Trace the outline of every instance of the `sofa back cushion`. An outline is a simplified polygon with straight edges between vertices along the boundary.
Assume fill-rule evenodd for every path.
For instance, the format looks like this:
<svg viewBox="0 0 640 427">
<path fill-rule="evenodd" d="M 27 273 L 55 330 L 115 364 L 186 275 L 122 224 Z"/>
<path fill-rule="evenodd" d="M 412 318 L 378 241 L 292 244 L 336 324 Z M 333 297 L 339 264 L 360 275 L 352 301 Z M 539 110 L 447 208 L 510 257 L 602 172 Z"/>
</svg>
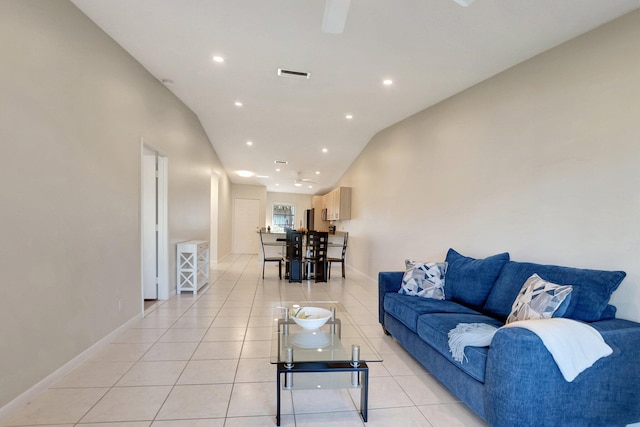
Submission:
<svg viewBox="0 0 640 427">
<path fill-rule="evenodd" d="M 612 293 L 617 289 L 626 274 L 622 271 L 607 271 L 576 268 L 510 261 L 503 268 L 487 299 L 483 312 L 501 319 L 506 319 L 519 292 L 526 280 L 533 274 L 538 274 L 542 279 L 561 285 L 571 285 L 573 289 L 568 307 L 563 317 L 590 322 L 602 319 Z"/>
<path fill-rule="evenodd" d="M 445 298 L 468 306 L 474 309 L 481 309 L 483 306 L 502 268 L 509 260 L 509 254 L 505 252 L 482 259 L 476 259 L 464 256 L 450 248 L 446 257 L 446 261 L 448 265 L 445 283 Z M 524 281 L 517 290 L 519 291 Z"/>
</svg>

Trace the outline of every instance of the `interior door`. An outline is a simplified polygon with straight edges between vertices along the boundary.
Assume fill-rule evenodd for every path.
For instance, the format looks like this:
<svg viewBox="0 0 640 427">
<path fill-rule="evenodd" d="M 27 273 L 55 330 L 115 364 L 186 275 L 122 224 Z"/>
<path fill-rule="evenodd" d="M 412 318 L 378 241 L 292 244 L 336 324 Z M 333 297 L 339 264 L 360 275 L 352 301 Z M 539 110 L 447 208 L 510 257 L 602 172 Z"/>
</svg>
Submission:
<svg viewBox="0 0 640 427">
<path fill-rule="evenodd" d="M 233 223 L 233 252 L 237 254 L 258 254 L 258 248 L 259 236 L 257 232 L 259 225 L 259 217 L 260 201 L 257 199 L 244 199 L 238 198 L 234 200 Z"/>
<path fill-rule="evenodd" d="M 146 152 L 143 156 L 143 174 L 142 178 L 143 216 L 142 224 L 143 246 L 142 252 L 143 296 L 144 300 L 151 300 L 158 299 L 158 205 L 157 168 L 156 153 L 150 154 Z"/>
</svg>

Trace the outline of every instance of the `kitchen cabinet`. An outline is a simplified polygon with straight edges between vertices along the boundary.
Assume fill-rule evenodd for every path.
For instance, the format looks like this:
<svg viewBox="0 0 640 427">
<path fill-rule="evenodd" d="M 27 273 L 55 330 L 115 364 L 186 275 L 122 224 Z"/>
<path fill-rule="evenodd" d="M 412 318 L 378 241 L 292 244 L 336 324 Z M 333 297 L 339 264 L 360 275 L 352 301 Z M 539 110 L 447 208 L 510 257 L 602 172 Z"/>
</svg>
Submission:
<svg viewBox="0 0 640 427">
<path fill-rule="evenodd" d="M 321 231 L 323 230 L 327 230 L 329 224 L 323 216 L 323 210 L 325 209 L 324 200 L 324 196 L 314 195 L 312 198 L 312 207 L 314 210 L 314 228 Z"/>
<path fill-rule="evenodd" d="M 339 187 L 328 193 L 323 197 L 326 211 L 326 219 L 329 221 L 335 221 L 351 219 L 351 187 Z"/>
</svg>

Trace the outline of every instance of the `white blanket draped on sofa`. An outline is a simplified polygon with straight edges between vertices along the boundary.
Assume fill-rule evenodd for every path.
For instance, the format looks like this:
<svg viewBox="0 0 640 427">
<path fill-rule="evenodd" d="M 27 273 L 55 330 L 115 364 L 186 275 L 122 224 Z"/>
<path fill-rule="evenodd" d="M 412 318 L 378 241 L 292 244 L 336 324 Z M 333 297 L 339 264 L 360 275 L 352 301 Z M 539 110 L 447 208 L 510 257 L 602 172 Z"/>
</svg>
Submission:
<svg viewBox="0 0 640 427">
<path fill-rule="evenodd" d="M 504 328 L 517 327 L 528 329 L 539 336 L 557 364 L 566 381 L 571 382 L 583 371 L 591 366 L 598 360 L 609 355 L 613 352 L 596 329 L 584 323 L 569 319 L 561 318 L 526 320 L 513 322 L 502 327 Z M 498 328 L 485 324 L 475 323 L 473 324 L 459 324 L 449 332 L 449 346 L 454 360 L 462 362 L 464 358 L 464 346 L 488 346 Z"/>
</svg>

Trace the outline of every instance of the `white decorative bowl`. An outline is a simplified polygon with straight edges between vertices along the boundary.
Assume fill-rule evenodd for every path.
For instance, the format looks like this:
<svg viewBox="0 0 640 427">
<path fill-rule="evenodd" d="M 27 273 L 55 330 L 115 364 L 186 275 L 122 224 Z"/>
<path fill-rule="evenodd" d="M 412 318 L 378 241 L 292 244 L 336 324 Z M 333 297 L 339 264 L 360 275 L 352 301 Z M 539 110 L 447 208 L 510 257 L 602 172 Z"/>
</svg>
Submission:
<svg viewBox="0 0 640 427">
<path fill-rule="evenodd" d="M 295 323 L 305 329 L 317 329 L 324 325 L 331 317 L 331 312 L 330 310 L 318 307 L 303 307 L 299 309 L 295 309 L 295 316 L 291 316 Z"/>
</svg>

